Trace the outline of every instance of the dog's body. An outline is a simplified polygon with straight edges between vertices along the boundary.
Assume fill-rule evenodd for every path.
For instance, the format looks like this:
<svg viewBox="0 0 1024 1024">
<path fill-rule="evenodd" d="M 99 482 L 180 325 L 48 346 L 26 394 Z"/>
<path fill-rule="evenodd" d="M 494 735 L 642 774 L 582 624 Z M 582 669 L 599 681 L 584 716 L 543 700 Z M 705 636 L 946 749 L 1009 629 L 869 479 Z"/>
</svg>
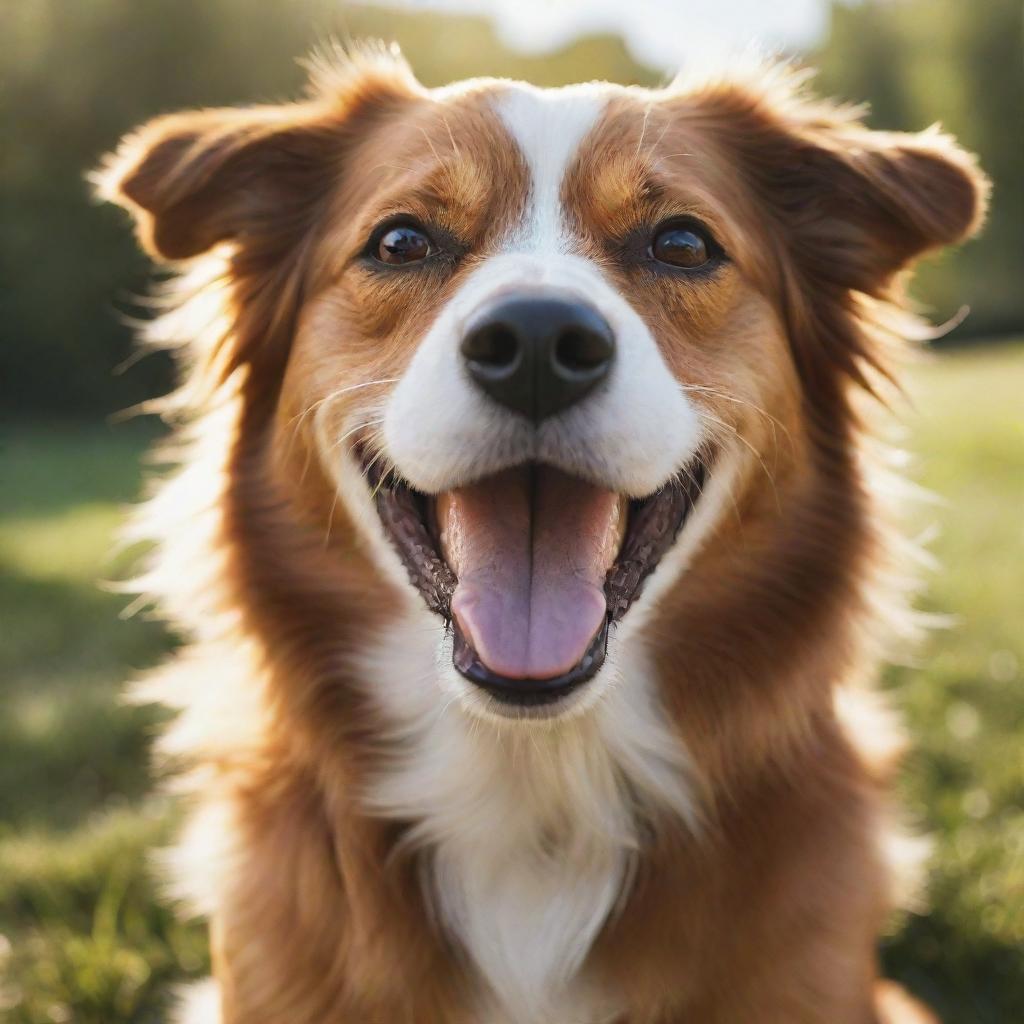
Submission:
<svg viewBox="0 0 1024 1024">
<path fill-rule="evenodd" d="M 875 940 L 896 897 L 885 789 L 893 756 L 884 719 L 860 690 L 888 566 L 855 397 L 884 376 L 883 328 L 897 273 L 923 251 L 964 238 L 978 225 L 984 180 L 947 138 L 872 134 L 840 110 L 805 99 L 787 73 L 650 92 L 598 85 L 549 92 L 488 80 L 428 93 L 392 58 L 364 58 L 339 70 L 318 70 L 310 100 L 292 106 L 165 117 L 129 142 L 104 174 L 106 192 L 136 211 L 149 251 L 171 262 L 200 256 L 185 303 L 163 329 L 187 335 L 191 368 L 183 398 L 194 420 L 184 468 L 153 500 L 142 532 L 163 542 L 147 584 L 193 643 L 143 691 L 181 710 L 165 747 L 186 763 L 197 808 L 174 865 L 183 891 L 210 920 L 218 990 L 208 1001 L 223 1024 L 734 1024 L 751 1021 L 844 1024 L 928 1020 L 898 992 L 876 986 Z"/>
</svg>

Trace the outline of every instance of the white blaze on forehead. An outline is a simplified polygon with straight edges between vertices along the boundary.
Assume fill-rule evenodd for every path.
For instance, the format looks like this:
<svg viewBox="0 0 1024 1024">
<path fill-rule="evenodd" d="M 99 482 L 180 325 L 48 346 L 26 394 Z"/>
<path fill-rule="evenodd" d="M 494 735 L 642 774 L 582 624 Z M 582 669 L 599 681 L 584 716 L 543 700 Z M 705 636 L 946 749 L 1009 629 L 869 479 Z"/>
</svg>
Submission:
<svg viewBox="0 0 1024 1024">
<path fill-rule="evenodd" d="M 604 110 L 607 98 L 596 85 L 584 85 L 555 90 L 543 90 L 516 83 L 496 99 L 496 107 L 502 122 L 517 144 L 530 173 L 530 190 L 523 220 L 514 230 L 506 246 L 507 251 L 571 252 L 572 247 L 561 199 L 562 184 L 583 140 L 591 131 Z"/>
<path fill-rule="evenodd" d="M 421 491 L 436 495 L 528 461 L 538 461 L 630 497 L 649 496 L 690 462 L 704 435 L 701 419 L 672 374 L 645 319 L 597 263 L 582 253 L 563 202 L 564 184 L 587 141 L 601 122 L 614 88 L 600 83 L 546 91 L 514 82 L 501 85 L 491 98 L 492 108 L 524 161 L 529 179 L 524 214 L 496 248 L 479 261 L 440 310 L 387 403 L 382 430 L 388 454 L 399 474 Z M 492 401 L 470 378 L 461 355 L 460 342 L 481 311 L 511 295 L 534 294 L 551 291 L 588 304 L 606 320 L 616 339 L 616 356 L 608 379 L 583 401 L 537 425 Z"/>
</svg>

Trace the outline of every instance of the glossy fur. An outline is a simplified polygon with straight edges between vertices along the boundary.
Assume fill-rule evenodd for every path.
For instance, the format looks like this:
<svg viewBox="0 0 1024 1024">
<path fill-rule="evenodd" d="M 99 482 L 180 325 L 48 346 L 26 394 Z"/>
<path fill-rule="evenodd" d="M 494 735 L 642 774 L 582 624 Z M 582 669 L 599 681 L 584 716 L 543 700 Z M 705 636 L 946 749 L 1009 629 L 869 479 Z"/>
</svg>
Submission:
<svg viewBox="0 0 1024 1024">
<path fill-rule="evenodd" d="M 148 252 L 185 270 L 173 310 L 154 326 L 152 341 L 182 350 L 180 471 L 161 485 L 136 529 L 161 543 L 142 585 L 189 642 L 139 693 L 180 710 L 163 743 L 195 808 L 172 867 L 181 894 L 210 919 L 217 988 L 192 1003 L 188 1024 L 598 1024 L 910 1024 L 931 1019 L 896 989 L 876 985 L 875 941 L 898 896 L 886 790 L 897 740 L 864 687 L 899 603 L 860 411 L 866 391 L 884 392 L 899 331 L 900 273 L 924 252 L 969 237 L 981 220 L 986 184 L 971 159 L 944 136 L 870 133 L 852 112 L 810 98 L 793 72 L 767 67 L 649 91 L 599 84 L 551 94 L 493 80 L 424 91 L 397 58 L 375 55 L 315 65 L 308 99 L 290 106 L 186 113 L 155 121 L 128 140 L 100 175 L 102 193 L 131 209 Z M 559 718 L 519 722 L 500 717 L 451 669 L 444 624 L 424 608 L 382 532 L 353 450 L 357 442 L 425 491 L 443 490 L 525 457 L 545 459 L 635 496 L 651 492 L 700 451 L 713 460 L 707 486 L 679 540 L 612 638 L 607 666 Z M 538 284 L 578 290 L 604 311 L 620 337 L 621 370 L 599 398 L 535 432 L 484 402 L 451 368 L 451 350 L 466 313 L 497 290 Z M 684 215 L 707 224 L 730 258 L 711 273 L 679 277 L 644 259 L 644 238 L 664 218 Z M 381 273 L 363 255 L 374 226 L 394 214 L 413 215 L 447 239 L 445 253 L 414 270 Z"/>
</svg>

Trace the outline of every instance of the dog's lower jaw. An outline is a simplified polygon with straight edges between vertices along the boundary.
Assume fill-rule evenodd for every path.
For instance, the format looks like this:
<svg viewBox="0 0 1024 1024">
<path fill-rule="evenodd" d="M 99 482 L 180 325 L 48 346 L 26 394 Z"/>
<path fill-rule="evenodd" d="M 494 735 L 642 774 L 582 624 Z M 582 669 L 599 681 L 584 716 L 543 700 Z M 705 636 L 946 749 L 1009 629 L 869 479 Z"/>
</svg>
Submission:
<svg viewBox="0 0 1024 1024">
<path fill-rule="evenodd" d="M 578 713 L 510 729 L 497 722 L 475 721 L 458 700 L 447 699 L 438 684 L 452 672 L 449 653 L 438 642 L 440 629 L 425 610 L 393 626 L 365 658 L 362 671 L 371 698 L 383 711 L 392 728 L 386 766 L 374 776 L 365 799 L 369 813 L 411 823 L 410 838 L 431 867 L 424 875 L 427 903 L 434 907 L 439 925 L 459 946 L 480 980 L 480 1001 L 495 1013 L 482 1019 L 521 1024 L 559 1024 L 566 1020 L 604 1020 L 616 1010 L 614 994 L 597 990 L 580 972 L 592 943 L 628 893 L 634 856 L 640 841 L 638 818 L 645 806 L 695 823 L 698 817 L 693 772 L 686 751 L 658 712 L 651 673 L 639 648 L 613 649 L 597 683 L 601 694 Z M 468 685 L 459 676 L 447 686 Z"/>
</svg>

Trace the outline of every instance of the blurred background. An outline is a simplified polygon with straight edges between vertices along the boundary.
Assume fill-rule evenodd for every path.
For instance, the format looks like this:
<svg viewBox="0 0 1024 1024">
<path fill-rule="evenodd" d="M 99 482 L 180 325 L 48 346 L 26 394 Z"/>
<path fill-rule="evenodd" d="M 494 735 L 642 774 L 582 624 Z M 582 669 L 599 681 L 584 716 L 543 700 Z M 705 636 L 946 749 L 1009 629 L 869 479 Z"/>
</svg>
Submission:
<svg viewBox="0 0 1024 1024">
<path fill-rule="evenodd" d="M 992 213 L 983 238 L 926 265 L 913 292 L 933 320 L 944 321 L 968 304 L 972 313 L 912 371 L 904 419 L 914 478 L 939 498 L 913 511 L 912 531 L 933 533 L 937 562 L 923 607 L 950 617 L 907 666 L 887 669 L 885 685 L 908 720 L 915 743 L 901 783 L 911 819 L 935 844 L 927 898 L 919 913 L 894 919 L 882 949 L 886 970 L 939 1007 L 947 1024 L 1010 1024 L 1024 1020 L 1024 125 L 1024 21 L 1020 0 L 789 0 L 783 5 L 754 0 L 442 0 L 385 4 L 301 0 L 0 0 L 0 688 L 0 1019 L 18 1024 L 161 1022 L 172 985 L 207 970 L 203 928 L 174 920 L 147 868 L 147 852 L 174 829 L 175 808 L 153 791 L 146 753 L 161 713 L 118 703 L 123 683 L 162 657 L 175 642 L 155 621 L 118 618 L 126 602 L 96 583 L 126 569 L 109 555 L 113 531 L 140 488 L 140 457 L 160 428 L 140 417 L 123 423 L 112 415 L 169 387 L 170 367 L 160 355 L 134 360 L 129 322 L 143 315 L 152 270 L 137 253 L 123 213 L 92 205 L 82 176 L 134 124 L 178 107 L 280 100 L 300 91 L 304 75 L 294 59 L 328 38 L 397 40 L 426 85 L 479 74 L 516 76 L 547 85 L 594 78 L 657 85 L 679 66 L 756 44 L 820 67 L 819 91 L 870 105 L 872 126 L 919 130 L 938 120 L 977 153 L 996 185 Z"/>
</svg>

